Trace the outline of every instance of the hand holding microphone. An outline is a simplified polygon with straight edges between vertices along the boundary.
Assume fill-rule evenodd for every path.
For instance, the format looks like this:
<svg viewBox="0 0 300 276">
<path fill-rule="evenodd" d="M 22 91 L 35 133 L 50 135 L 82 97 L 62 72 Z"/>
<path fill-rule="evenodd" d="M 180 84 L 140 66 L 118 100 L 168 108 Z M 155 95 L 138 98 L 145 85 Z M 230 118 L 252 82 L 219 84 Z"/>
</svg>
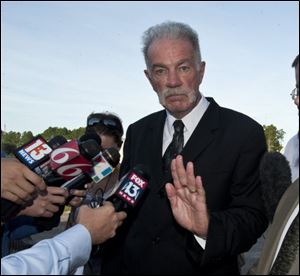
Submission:
<svg viewBox="0 0 300 276">
<path fill-rule="evenodd" d="M 29 178 L 34 183 L 36 178 L 42 181 L 36 174 L 40 175 L 48 185 L 52 186 L 53 185 L 59 186 L 66 182 L 65 178 L 58 174 L 51 167 L 50 155 L 55 148 L 59 148 L 67 143 L 66 139 L 64 137 L 60 136 L 55 137 L 47 143 L 45 139 L 39 135 L 30 141 L 16 150 L 15 155 L 20 161 L 30 169 L 29 170 L 19 163 L 15 163 L 21 168 L 15 168 L 13 172 L 15 176 L 20 174 L 17 173 L 25 171 L 24 176 Z M 18 200 L 14 196 L 6 193 L 2 193 L 10 200 L 4 199 L 1 200 L 1 217 L 3 221 L 14 216 L 24 207 L 11 201 L 11 200 Z M 82 151 L 89 157 L 90 151 L 93 151 L 95 156 L 99 152 L 100 144 L 96 153 L 95 151 L 95 141 L 91 141 L 87 142 L 83 141 Z M 26 181 L 22 181 L 19 179 L 18 183 L 27 190 L 30 186 L 26 185 Z M 66 157 L 61 165 L 63 165 L 70 160 Z M 42 182 L 44 186 L 40 186 L 41 190 L 45 190 L 46 185 Z M 87 160 L 85 163 L 90 167 L 93 165 Z M 19 195 L 24 198 L 29 197 L 23 193 Z M 14 191 L 20 194 L 20 188 Z M 33 189 L 36 192 L 35 196 L 40 191 Z M 80 169 L 76 169 L 74 170 L 80 173 Z M 24 203 L 24 199 L 23 201 L 18 201 L 18 203 Z M 77 157 L 81 154 L 78 150 Z M 7 176 L 8 174 L 3 173 L 3 176 Z M 76 141 L 72 143 L 76 145 Z M 56 165 L 56 169 L 60 168 Z M 7 181 L 3 181 L 4 183 L 8 183 Z M 76 149 L 79 149 L 78 145 Z"/>
<path fill-rule="evenodd" d="M 1 197 L 20 205 L 28 204 L 30 202 L 37 196 L 36 189 L 46 192 L 46 185 L 42 178 L 37 175 L 17 160 L 13 158 L 1 158 Z"/>
<path fill-rule="evenodd" d="M 104 205 L 99 208 L 92 209 L 84 205 L 80 207 L 78 215 L 76 219 L 76 222 L 84 225 L 89 231 L 91 235 L 92 241 L 94 245 L 103 243 L 106 240 L 115 236 L 117 228 L 122 225 L 123 221 L 127 216 L 125 212 L 116 212 L 113 206 L 110 202 L 105 202 Z"/>
</svg>

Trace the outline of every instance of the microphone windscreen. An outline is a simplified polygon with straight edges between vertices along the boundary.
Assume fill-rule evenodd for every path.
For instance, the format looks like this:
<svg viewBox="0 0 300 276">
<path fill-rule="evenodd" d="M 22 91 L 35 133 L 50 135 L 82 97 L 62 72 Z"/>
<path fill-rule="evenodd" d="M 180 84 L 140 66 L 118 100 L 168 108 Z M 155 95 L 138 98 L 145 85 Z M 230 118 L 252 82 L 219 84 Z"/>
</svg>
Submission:
<svg viewBox="0 0 300 276">
<path fill-rule="evenodd" d="M 116 167 L 118 164 L 120 160 L 120 155 L 118 150 L 112 147 L 104 150 L 103 150 L 102 154 L 103 156 L 109 163 L 112 167 Z"/>
<path fill-rule="evenodd" d="M 98 143 L 94 140 L 89 139 L 79 144 L 80 152 L 83 156 L 89 160 L 90 160 L 94 157 L 99 154 L 101 149 Z"/>
<path fill-rule="evenodd" d="M 100 147 L 102 142 L 100 136 L 98 134 L 94 133 L 87 133 L 83 135 L 79 138 L 78 142 L 79 140 L 79 144 L 80 143 L 84 142 L 88 140 L 95 140 Z"/>
<path fill-rule="evenodd" d="M 291 170 L 289 164 L 284 155 L 278 152 L 267 152 L 262 158 L 260 165 L 260 176 L 262 188 L 262 195 L 269 222 L 272 222 L 274 214 L 281 197 L 285 191 L 291 183 Z"/>
<path fill-rule="evenodd" d="M 48 141 L 49 146 L 53 149 L 55 149 L 64 144 L 68 142 L 67 141 L 65 137 L 61 135 L 59 135 L 54 137 Z"/>
</svg>

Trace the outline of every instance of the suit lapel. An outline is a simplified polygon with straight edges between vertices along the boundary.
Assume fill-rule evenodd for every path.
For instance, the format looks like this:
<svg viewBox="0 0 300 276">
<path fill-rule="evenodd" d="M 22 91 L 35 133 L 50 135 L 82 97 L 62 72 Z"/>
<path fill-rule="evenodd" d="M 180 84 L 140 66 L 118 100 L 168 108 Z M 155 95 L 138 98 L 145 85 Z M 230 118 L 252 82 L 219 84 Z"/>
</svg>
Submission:
<svg viewBox="0 0 300 276">
<path fill-rule="evenodd" d="M 219 107 L 216 103 L 212 98 L 208 98 L 210 104 L 207 110 L 198 124 L 192 135 L 189 140 L 186 144 L 182 152 L 183 157 L 186 162 L 190 161 L 194 161 L 209 145 L 213 141 L 216 136 L 216 131 L 219 126 Z"/>
<path fill-rule="evenodd" d="M 149 144 L 149 149 L 146 151 L 149 152 L 150 157 L 150 161 L 149 163 L 152 167 L 151 171 L 154 172 L 152 176 L 154 179 L 151 183 L 158 185 L 163 177 L 162 166 L 162 143 L 163 131 L 166 117 L 166 113 L 164 109 L 163 111 L 159 112 L 157 118 L 151 122 L 151 125 L 149 125 L 149 132 L 151 144 Z"/>
</svg>

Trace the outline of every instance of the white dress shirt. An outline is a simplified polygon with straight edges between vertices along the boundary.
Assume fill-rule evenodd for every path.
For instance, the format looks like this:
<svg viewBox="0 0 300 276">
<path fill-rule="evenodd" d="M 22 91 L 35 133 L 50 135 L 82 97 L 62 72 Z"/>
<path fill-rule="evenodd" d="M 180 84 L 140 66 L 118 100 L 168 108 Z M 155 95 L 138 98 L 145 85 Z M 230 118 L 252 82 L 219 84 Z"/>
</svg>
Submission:
<svg viewBox="0 0 300 276">
<path fill-rule="evenodd" d="M 181 119 L 184 124 L 184 144 L 185 146 L 187 142 L 191 136 L 204 114 L 210 104 L 208 100 L 201 93 L 201 99 L 197 105 L 195 106 L 193 110 Z M 175 120 L 178 120 L 174 117 L 167 111 L 167 115 L 164 127 L 163 133 L 163 137 L 162 156 L 171 142 L 173 138 L 174 130 L 173 124 Z M 194 236 L 203 249 L 205 249 L 206 241 L 198 236 L 194 235 Z"/>
<path fill-rule="evenodd" d="M 201 99 L 191 112 L 181 119 L 184 124 L 184 145 L 185 145 L 191 136 L 196 127 L 207 109 L 209 105 L 209 103 L 207 99 L 201 94 Z M 164 127 L 163 134 L 163 139 L 162 156 L 171 142 L 173 138 L 174 130 L 173 124 L 175 120 L 178 120 L 174 117 L 167 111 L 167 115 Z"/>
<path fill-rule="evenodd" d="M 285 148 L 284 153 L 285 156 L 289 162 L 290 168 L 291 168 L 292 178 L 292 182 L 294 182 L 298 177 L 299 179 L 299 138 L 298 134 L 296 134 L 289 140 Z"/>
<path fill-rule="evenodd" d="M 1 259 L 1 275 L 64 275 L 73 274 L 78 267 L 83 265 L 88 261 L 91 251 L 92 245 L 90 233 L 83 225 L 78 224 L 50 239 L 42 240 L 32 247 L 7 256 Z"/>
</svg>

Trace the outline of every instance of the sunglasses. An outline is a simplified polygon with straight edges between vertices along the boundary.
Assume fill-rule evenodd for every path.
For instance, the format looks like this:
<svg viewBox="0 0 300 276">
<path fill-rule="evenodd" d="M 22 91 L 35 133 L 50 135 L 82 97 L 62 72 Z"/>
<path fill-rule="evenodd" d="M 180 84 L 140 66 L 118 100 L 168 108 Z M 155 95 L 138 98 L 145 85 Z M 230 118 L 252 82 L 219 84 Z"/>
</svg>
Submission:
<svg viewBox="0 0 300 276">
<path fill-rule="evenodd" d="M 123 129 L 121 125 L 117 122 L 112 119 L 108 119 L 92 117 L 90 118 L 89 118 L 87 122 L 87 126 L 88 126 L 103 125 L 111 129 L 116 129 L 122 136 L 123 134 Z"/>
</svg>

